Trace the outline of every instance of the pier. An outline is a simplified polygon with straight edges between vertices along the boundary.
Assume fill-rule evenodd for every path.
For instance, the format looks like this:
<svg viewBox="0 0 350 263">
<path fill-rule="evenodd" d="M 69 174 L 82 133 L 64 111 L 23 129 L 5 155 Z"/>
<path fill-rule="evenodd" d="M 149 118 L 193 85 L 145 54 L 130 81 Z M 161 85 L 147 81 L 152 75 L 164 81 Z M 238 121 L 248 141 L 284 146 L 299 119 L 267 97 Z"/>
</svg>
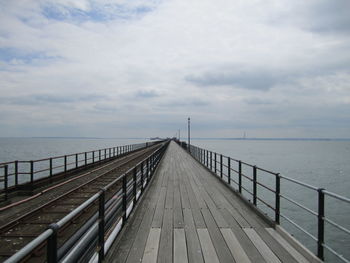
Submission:
<svg viewBox="0 0 350 263">
<path fill-rule="evenodd" d="M 280 208 L 280 199 L 286 197 L 280 193 L 280 180 L 290 180 L 297 184 L 301 183 L 249 164 L 181 142 L 168 140 L 158 142 L 99 150 L 99 154 L 89 153 L 72 154 L 73 162 L 69 162 L 69 156 L 60 157 L 64 162 L 63 171 L 53 172 L 52 158 L 40 160 L 49 163 L 48 168 L 39 168 L 39 172 L 48 172 L 47 176 L 36 179 L 32 164 L 29 171 L 30 179 L 20 184 L 20 169 L 9 169 L 10 162 L 1 166 L 5 172 L 6 188 L 1 189 L 5 199 L 0 208 L 1 218 L 0 234 L 1 238 L 0 261 L 11 262 L 198 262 L 321 262 L 324 257 L 324 247 L 328 248 L 324 241 L 324 224 L 327 219 L 324 213 L 324 197 L 328 196 L 349 203 L 348 199 L 323 190 L 314 189 L 323 199 L 319 199 L 319 211 L 313 212 L 318 219 L 318 235 L 315 239 L 318 246 L 318 254 L 314 254 L 283 229 L 280 225 L 281 218 L 288 219 Z M 276 181 L 275 188 L 270 190 L 274 195 L 275 199 L 272 205 L 259 194 L 259 187 L 269 188 L 258 179 L 260 173 L 270 173 Z M 274 212 L 272 218 L 263 213 L 258 207 L 260 203 L 267 205 Z M 15 195 L 16 191 L 24 191 L 33 193 L 26 197 Z M 241 180 L 246 180 L 252 185 L 251 190 Z M 250 199 L 244 197 L 244 191 L 252 195 Z M 252 178 L 248 174 L 248 168 L 252 171 Z"/>
</svg>

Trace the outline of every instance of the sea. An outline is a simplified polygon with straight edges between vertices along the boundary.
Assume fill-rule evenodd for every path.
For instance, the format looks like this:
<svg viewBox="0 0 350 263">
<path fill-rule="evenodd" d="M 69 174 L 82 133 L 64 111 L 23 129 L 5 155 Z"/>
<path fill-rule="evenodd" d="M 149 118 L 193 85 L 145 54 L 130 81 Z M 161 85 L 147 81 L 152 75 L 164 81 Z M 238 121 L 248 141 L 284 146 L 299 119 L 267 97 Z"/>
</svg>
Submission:
<svg viewBox="0 0 350 263">
<path fill-rule="evenodd" d="M 285 139 L 192 139 L 191 144 L 256 166 L 302 182 L 350 198 L 350 140 L 346 139 L 340 140 L 309 139 L 295 140 Z M 149 141 L 141 138 L 133 139 L 81 138 L 0 138 L 0 163 L 17 160 L 33 160 L 62 155 L 69 154 Z M 317 236 L 317 217 L 281 197 L 281 214 L 294 222 L 313 236 Z M 291 182 L 281 178 L 281 195 L 298 203 L 316 212 L 318 208 L 317 204 L 318 198 L 317 192 Z M 325 195 L 325 217 L 350 230 L 350 204 Z M 341 231 L 330 223 L 325 223 L 325 240 L 327 245 L 349 260 L 350 260 L 350 235 Z M 317 249 L 316 242 L 284 218 L 281 218 L 281 225 L 313 252 L 316 253 Z M 274 176 L 258 170 L 257 178 L 259 182 L 274 189 L 275 180 Z M 259 185 L 257 192 L 261 199 L 274 206 L 274 195 Z M 274 218 L 274 212 L 258 200 L 258 208 L 267 215 Z M 337 257 L 332 255 L 329 250 L 325 249 L 326 262 L 343 262 Z M 251 190 L 253 185 L 247 180 L 242 180 L 245 188 Z M 252 169 L 244 166 L 243 171 L 248 176 L 252 176 Z M 252 200 L 250 194 L 243 191 L 246 198 Z M 233 169 L 237 168 L 234 161 L 231 165 Z M 236 189 L 236 185 L 232 183 L 232 187 Z M 233 172 L 232 179 L 236 178 Z"/>
</svg>

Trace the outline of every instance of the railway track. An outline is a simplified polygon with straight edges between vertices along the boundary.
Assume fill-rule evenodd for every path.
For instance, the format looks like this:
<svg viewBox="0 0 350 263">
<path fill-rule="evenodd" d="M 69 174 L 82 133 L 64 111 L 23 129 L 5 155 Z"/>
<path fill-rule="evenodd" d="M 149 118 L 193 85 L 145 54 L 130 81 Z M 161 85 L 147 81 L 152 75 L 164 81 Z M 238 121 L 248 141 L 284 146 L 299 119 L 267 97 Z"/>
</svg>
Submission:
<svg viewBox="0 0 350 263">
<path fill-rule="evenodd" d="M 88 176 L 90 172 L 85 173 L 86 177 L 85 182 L 43 204 L 31 211 L 0 227 L 0 262 L 2 262 L 15 253 L 47 229 L 50 224 L 56 222 L 72 211 L 96 193 L 103 187 L 111 183 L 111 182 L 161 147 L 161 145 L 154 145 L 152 147 L 136 152 L 98 168 L 92 171 L 100 170 L 102 172 L 92 178 Z M 58 232 L 58 247 L 60 247 L 83 225 L 95 212 L 98 204 L 95 202 L 69 222 Z M 45 261 L 45 248 L 46 244 L 42 244 L 42 246 L 38 247 L 34 253 L 34 257 L 28 258 L 28 262 L 41 262 Z M 106 190 L 105 197 L 107 202 L 119 192 L 122 186 L 122 183 L 117 183 Z M 132 179 L 131 173 L 127 179 L 129 185 Z M 84 174 L 78 176 L 83 179 Z"/>
</svg>

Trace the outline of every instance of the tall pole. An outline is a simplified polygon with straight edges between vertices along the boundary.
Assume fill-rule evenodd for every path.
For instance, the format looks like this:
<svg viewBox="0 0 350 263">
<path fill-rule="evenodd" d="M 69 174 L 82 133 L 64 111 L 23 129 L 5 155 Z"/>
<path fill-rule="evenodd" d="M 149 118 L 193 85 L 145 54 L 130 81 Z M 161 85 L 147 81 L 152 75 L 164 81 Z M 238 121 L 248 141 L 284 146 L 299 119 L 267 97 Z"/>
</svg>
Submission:
<svg viewBox="0 0 350 263">
<path fill-rule="evenodd" d="M 190 152 L 190 117 L 188 117 L 188 149 Z"/>
</svg>

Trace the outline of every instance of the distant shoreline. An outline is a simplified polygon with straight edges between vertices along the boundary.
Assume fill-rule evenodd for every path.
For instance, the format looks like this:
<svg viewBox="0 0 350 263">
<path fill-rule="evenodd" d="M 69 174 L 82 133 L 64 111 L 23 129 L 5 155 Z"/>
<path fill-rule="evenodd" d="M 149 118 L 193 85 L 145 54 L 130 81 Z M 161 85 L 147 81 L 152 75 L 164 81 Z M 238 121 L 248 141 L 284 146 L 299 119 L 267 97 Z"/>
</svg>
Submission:
<svg viewBox="0 0 350 263">
<path fill-rule="evenodd" d="M 254 138 L 256 137 L 248 138 L 244 138 L 234 137 L 230 138 L 212 137 L 193 137 L 192 140 L 234 140 L 243 141 L 247 140 L 252 141 L 350 141 L 350 138 Z M 0 139 L 88 139 L 86 140 L 93 139 L 125 139 L 150 140 L 150 138 L 134 137 L 63 137 L 55 136 L 51 137 L 39 136 L 37 137 L 0 137 Z M 180 139 L 184 140 L 182 141 L 187 141 L 187 137 L 185 137 Z"/>
</svg>

